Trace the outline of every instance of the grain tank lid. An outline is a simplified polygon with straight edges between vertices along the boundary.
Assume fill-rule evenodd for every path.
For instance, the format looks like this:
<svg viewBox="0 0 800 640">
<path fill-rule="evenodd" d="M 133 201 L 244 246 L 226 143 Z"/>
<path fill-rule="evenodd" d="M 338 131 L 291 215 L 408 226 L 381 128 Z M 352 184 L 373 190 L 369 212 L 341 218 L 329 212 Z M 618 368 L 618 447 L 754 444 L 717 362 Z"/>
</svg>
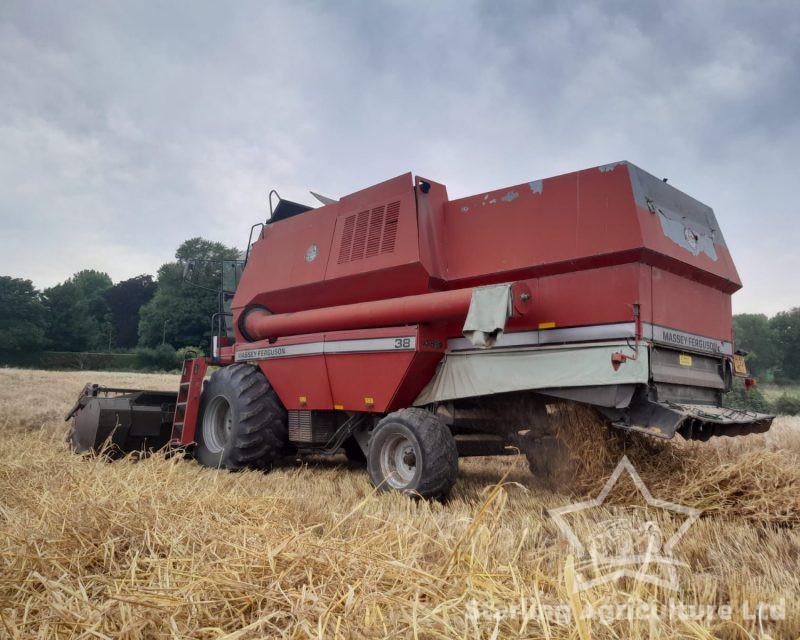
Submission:
<svg viewBox="0 0 800 640">
<path fill-rule="evenodd" d="M 493 347 L 504 331 L 507 319 L 512 316 L 513 312 L 511 289 L 511 284 L 504 284 L 474 288 L 470 305 L 463 329 L 463 334 L 475 347 L 484 349 Z"/>
</svg>

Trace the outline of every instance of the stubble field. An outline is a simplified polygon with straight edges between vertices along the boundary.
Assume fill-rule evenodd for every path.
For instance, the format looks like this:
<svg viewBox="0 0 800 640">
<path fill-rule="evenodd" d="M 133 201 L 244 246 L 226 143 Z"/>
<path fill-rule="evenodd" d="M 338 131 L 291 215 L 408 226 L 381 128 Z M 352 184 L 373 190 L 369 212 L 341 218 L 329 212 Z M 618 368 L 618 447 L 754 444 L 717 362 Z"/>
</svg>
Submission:
<svg viewBox="0 0 800 640">
<path fill-rule="evenodd" d="M 87 380 L 109 385 L 173 390 L 178 376 L 87 372 L 65 373 L 0 369 L 0 637 L 19 638 L 263 638 L 356 638 L 360 637 L 487 638 L 799 637 L 800 633 L 800 418 L 779 418 L 769 434 L 697 444 L 673 443 L 664 446 L 637 439 L 607 438 L 586 412 L 563 409 L 557 414 L 563 430 L 570 433 L 576 473 L 555 490 L 545 488 L 530 475 L 523 456 L 461 460 L 459 481 L 446 503 L 416 501 L 397 495 L 375 493 L 364 470 L 337 457 L 289 463 L 269 473 L 228 473 L 199 467 L 193 461 L 160 456 L 110 463 L 69 453 L 63 416 Z M 703 510 L 670 551 L 674 564 L 650 562 L 638 577 L 624 577 L 576 592 L 581 577 L 604 575 L 597 557 L 587 567 L 548 510 L 597 496 L 624 454 L 628 457 L 655 499 Z M 620 518 L 618 507 L 647 503 L 629 476 L 624 473 L 602 506 L 564 517 L 586 549 L 599 537 L 598 523 Z M 665 539 L 674 537 L 688 516 L 650 505 L 646 519 L 657 524 Z M 648 576 L 668 581 L 673 566 L 676 589 L 652 583 Z"/>
</svg>

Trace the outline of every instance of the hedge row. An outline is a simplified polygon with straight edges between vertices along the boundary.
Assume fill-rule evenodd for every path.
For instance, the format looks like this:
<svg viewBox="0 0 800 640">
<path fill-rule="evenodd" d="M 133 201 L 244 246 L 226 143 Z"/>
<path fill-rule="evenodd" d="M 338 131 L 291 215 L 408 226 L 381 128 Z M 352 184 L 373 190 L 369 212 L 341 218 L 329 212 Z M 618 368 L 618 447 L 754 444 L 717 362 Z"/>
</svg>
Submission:
<svg viewBox="0 0 800 640">
<path fill-rule="evenodd" d="M 61 370 L 132 370 L 137 369 L 137 356 L 133 353 L 106 353 L 46 351 L 36 352 L 0 351 L 0 365 L 29 368 Z"/>
<path fill-rule="evenodd" d="M 737 379 L 731 392 L 724 397 L 723 404 L 728 407 L 778 415 L 800 415 L 800 400 L 797 396 L 784 393 L 771 403 L 757 387 L 746 390 L 739 380 Z"/>
<path fill-rule="evenodd" d="M 187 346 L 176 351 L 171 345 L 161 345 L 155 348 L 138 348 L 134 352 L 126 353 L 61 352 L 53 351 L 27 352 L 0 350 L 0 366 L 7 366 L 53 370 L 97 370 L 120 371 L 179 371 L 185 358 L 204 356 L 203 350 Z"/>
</svg>

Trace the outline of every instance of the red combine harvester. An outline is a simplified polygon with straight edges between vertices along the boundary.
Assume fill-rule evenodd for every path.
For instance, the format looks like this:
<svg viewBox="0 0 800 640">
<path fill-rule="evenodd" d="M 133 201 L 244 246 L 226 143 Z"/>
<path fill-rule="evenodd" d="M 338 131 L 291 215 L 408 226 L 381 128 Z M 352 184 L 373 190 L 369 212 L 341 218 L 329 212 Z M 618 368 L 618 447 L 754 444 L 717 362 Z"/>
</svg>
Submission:
<svg viewBox="0 0 800 640">
<path fill-rule="evenodd" d="M 456 478 L 458 456 L 503 454 L 523 439 L 532 462 L 552 449 L 546 404 L 573 402 L 591 406 L 613 426 L 662 438 L 706 439 L 767 431 L 772 416 L 720 408 L 735 376 L 747 376 L 742 355 L 733 350 L 731 295 L 742 286 L 712 209 L 629 163 L 620 162 L 454 200 L 443 185 L 408 173 L 315 208 L 280 199 L 249 249 L 243 269 L 225 264 L 224 310 L 214 318 L 213 357 L 185 361 L 178 393 L 111 389 L 88 384 L 68 418 L 74 418 L 72 440 L 75 451 L 97 450 L 109 442 L 120 452 L 172 444 L 188 448 L 202 465 L 232 469 L 269 467 L 285 455 L 345 451 L 350 458 L 366 460 L 371 481 L 379 487 L 432 497 L 445 496 Z M 523 421 L 510 410 L 522 400 L 533 409 Z M 220 367 L 205 380 L 208 365 Z"/>
</svg>

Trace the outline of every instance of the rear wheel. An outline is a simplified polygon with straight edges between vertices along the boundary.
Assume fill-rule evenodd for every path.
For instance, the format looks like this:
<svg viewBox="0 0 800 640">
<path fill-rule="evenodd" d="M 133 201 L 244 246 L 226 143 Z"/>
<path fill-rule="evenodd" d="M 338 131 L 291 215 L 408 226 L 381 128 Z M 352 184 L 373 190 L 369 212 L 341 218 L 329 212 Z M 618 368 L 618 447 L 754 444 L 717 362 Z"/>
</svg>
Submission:
<svg viewBox="0 0 800 640">
<path fill-rule="evenodd" d="M 225 367 L 215 372 L 203 390 L 197 422 L 195 457 L 204 466 L 232 469 L 253 468 L 268 469 L 283 453 L 288 442 L 286 413 L 277 396 L 260 370 L 252 365 L 239 364 Z"/>
<path fill-rule="evenodd" d="M 447 495 L 455 481 L 458 469 L 458 455 L 454 438 L 448 427 L 436 416 L 422 409 L 410 408 L 389 414 L 380 421 L 371 434 L 367 457 L 368 471 L 373 484 L 384 491 L 393 490 L 426 498 L 441 498 Z"/>
</svg>

